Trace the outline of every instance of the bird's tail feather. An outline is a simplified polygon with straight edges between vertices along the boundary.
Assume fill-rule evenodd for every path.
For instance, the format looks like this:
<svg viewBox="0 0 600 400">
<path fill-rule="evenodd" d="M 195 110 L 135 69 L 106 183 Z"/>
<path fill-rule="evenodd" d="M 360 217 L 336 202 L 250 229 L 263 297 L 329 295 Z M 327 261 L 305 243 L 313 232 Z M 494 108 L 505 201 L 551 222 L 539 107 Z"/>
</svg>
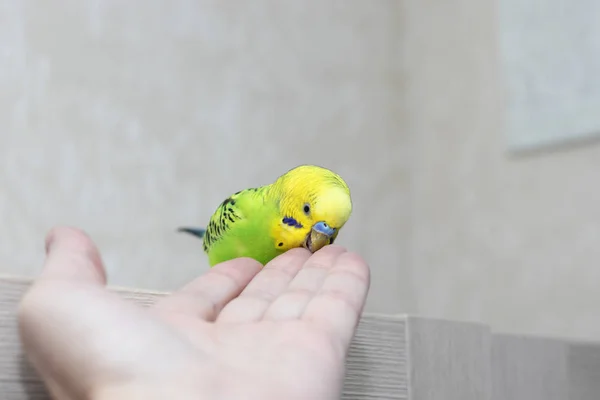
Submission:
<svg viewBox="0 0 600 400">
<path fill-rule="evenodd" d="M 201 228 L 181 227 L 177 229 L 180 232 L 184 232 L 196 236 L 200 238 L 204 238 L 203 237 L 206 232 L 206 229 Z"/>
</svg>

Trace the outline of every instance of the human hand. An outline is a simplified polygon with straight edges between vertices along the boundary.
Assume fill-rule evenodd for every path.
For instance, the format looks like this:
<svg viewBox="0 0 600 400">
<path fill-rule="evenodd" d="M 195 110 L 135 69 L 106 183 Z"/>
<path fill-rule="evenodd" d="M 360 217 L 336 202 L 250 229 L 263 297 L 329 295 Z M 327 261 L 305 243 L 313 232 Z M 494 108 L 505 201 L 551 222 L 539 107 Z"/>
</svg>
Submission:
<svg viewBox="0 0 600 400">
<path fill-rule="evenodd" d="M 99 399 L 312 399 L 338 399 L 341 393 L 345 357 L 365 301 L 370 279 L 369 269 L 363 259 L 339 246 L 327 246 L 312 255 L 305 249 L 294 249 L 283 254 L 264 267 L 253 260 L 240 258 L 217 265 L 178 291 L 164 297 L 150 307 L 139 306 L 106 289 L 106 277 L 99 253 L 90 239 L 81 231 L 70 228 L 55 228 L 46 239 L 47 258 L 42 273 L 22 299 L 19 311 L 19 328 L 25 352 L 55 398 L 60 400 Z"/>
</svg>

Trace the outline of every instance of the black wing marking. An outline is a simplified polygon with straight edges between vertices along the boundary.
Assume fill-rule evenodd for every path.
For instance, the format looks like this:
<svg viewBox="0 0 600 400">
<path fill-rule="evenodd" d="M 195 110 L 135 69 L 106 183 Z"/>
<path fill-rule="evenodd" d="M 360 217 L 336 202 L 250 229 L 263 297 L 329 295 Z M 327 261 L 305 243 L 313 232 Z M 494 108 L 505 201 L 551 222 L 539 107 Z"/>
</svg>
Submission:
<svg viewBox="0 0 600 400">
<path fill-rule="evenodd" d="M 205 252 L 209 250 L 212 245 L 220 240 L 231 228 L 238 221 L 244 218 L 243 212 L 239 206 L 238 201 L 250 192 L 256 192 L 256 189 L 245 189 L 247 190 L 240 191 L 225 199 L 218 207 L 210 219 L 204 235 L 203 246 Z"/>
</svg>

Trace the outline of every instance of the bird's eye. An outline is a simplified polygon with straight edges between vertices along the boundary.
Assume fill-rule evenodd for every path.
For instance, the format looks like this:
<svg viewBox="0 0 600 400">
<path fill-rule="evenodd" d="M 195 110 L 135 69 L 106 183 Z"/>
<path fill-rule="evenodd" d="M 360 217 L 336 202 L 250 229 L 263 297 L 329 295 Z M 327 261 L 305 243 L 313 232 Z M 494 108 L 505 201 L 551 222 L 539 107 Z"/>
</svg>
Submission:
<svg viewBox="0 0 600 400">
<path fill-rule="evenodd" d="M 303 210 L 305 214 L 309 214 L 310 212 L 310 208 L 309 204 L 305 204 L 303 208 Z"/>
</svg>

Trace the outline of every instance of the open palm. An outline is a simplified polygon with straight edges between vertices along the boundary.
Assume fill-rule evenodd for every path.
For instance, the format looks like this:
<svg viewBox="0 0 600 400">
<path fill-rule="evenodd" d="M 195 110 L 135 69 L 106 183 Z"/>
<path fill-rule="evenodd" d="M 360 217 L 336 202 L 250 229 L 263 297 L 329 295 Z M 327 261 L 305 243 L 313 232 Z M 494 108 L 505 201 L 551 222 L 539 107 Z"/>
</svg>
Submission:
<svg viewBox="0 0 600 400">
<path fill-rule="evenodd" d="M 369 284 L 369 268 L 362 259 L 338 246 L 327 246 L 313 255 L 303 249 L 295 249 L 280 256 L 264 267 L 251 259 L 236 259 L 216 266 L 180 290 L 161 299 L 152 307 L 144 308 L 127 301 L 106 289 L 105 273 L 97 249 L 86 235 L 77 229 L 57 228 L 47 238 L 47 260 L 42 273 L 22 301 L 19 316 L 22 338 L 27 355 L 57 399 L 186 398 L 221 399 L 336 399 L 340 396 L 346 354 L 364 304 Z"/>
</svg>

